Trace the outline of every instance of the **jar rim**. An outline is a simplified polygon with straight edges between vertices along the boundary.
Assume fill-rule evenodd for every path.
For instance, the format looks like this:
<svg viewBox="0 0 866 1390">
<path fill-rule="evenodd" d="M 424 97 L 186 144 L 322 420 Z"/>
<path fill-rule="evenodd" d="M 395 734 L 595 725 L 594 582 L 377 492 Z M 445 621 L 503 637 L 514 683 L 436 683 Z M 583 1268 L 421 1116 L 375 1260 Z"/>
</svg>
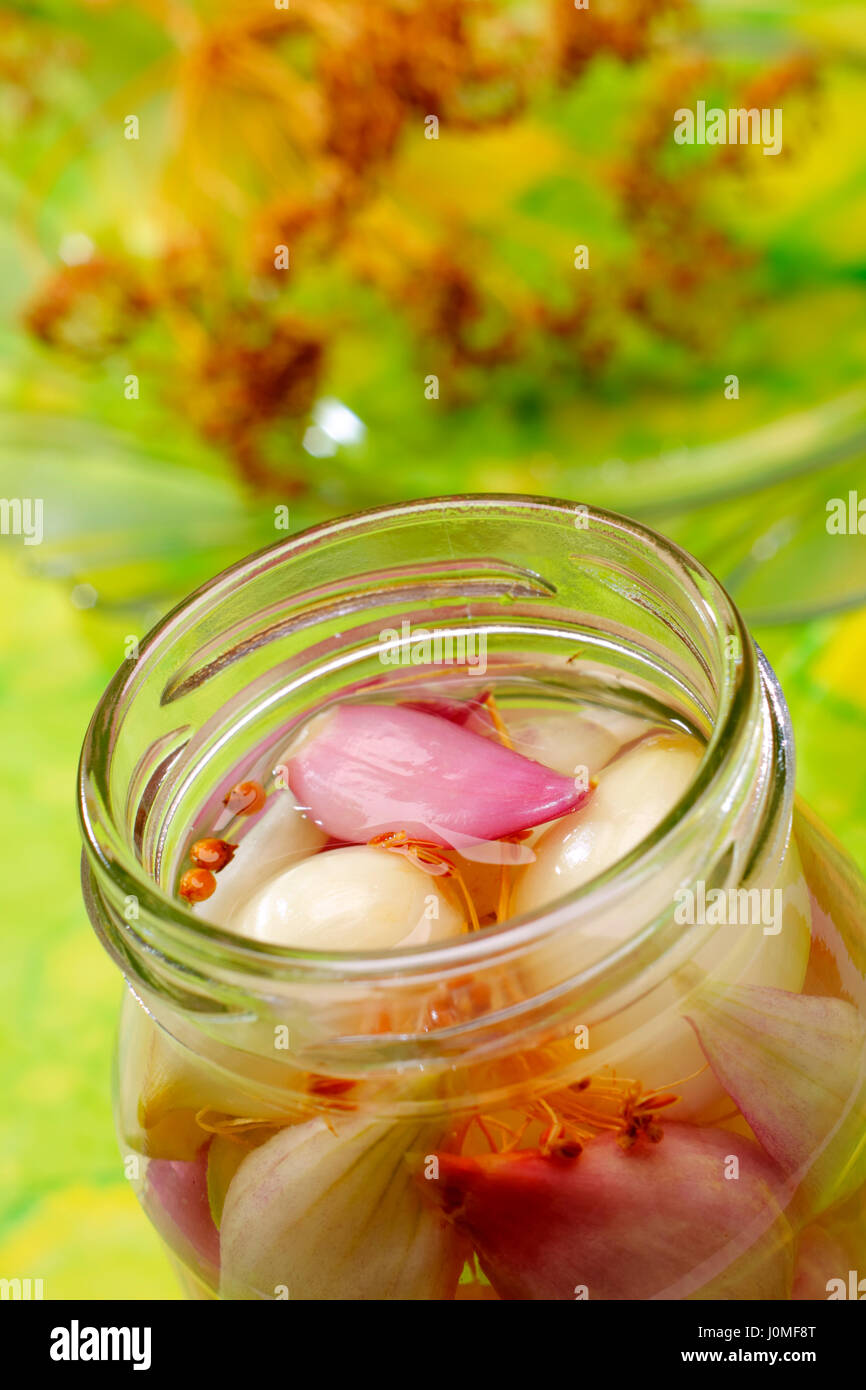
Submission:
<svg viewBox="0 0 866 1390">
<path fill-rule="evenodd" d="M 776 853 L 781 857 L 787 842 L 793 799 L 791 731 L 784 701 L 772 671 L 750 637 L 738 609 L 721 584 L 699 561 L 660 533 L 618 513 L 559 499 L 507 493 L 443 496 L 378 507 L 325 521 L 242 559 L 202 585 L 167 614 L 142 640 L 133 670 L 120 668 L 101 697 L 85 737 L 79 769 L 78 806 L 84 842 L 83 875 L 91 916 L 110 954 L 118 956 L 116 933 L 106 931 L 98 918 L 107 910 L 103 891 L 110 886 L 114 899 L 134 897 L 148 930 L 137 934 L 130 923 L 118 924 L 148 950 L 198 966 L 218 963 L 264 984 L 285 975 L 294 980 L 365 983 L 443 972 L 463 973 L 493 958 L 519 951 L 565 927 L 576 911 L 609 909 L 615 892 L 634 885 L 658 863 L 660 852 L 700 814 L 704 793 L 734 771 L 729 765 L 735 732 L 762 708 L 774 727 L 776 753 L 784 762 L 783 786 L 776 799 Z M 720 633 L 738 638 L 740 659 L 720 661 L 719 721 L 712 729 L 692 779 L 676 806 L 636 847 L 603 872 L 547 907 L 436 945 L 367 952 L 317 952 L 247 940 L 207 922 L 151 879 L 94 793 L 92 775 L 100 755 L 101 730 L 110 729 L 122 703 L 133 698 L 150 656 L 181 627 L 217 606 L 223 594 L 255 576 L 262 567 L 297 554 L 337 536 L 386 523 L 481 507 L 513 514 L 540 513 L 573 523 L 578 508 L 598 523 L 653 550 L 680 578 L 696 583 Z M 617 962 L 607 955 L 572 981 L 574 987 L 597 977 Z"/>
</svg>

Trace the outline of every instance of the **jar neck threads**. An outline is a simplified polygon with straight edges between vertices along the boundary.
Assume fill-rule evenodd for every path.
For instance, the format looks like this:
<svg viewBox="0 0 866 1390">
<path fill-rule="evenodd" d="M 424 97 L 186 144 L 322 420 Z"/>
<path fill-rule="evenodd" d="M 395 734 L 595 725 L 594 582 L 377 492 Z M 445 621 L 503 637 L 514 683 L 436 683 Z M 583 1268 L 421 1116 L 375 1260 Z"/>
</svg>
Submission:
<svg viewBox="0 0 866 1390">
<path fill-rule="evenodd" d="M 447 1077 L 454 1093 L 479 1085 L 486 1066 L 518 1049 L 534 1058 L 540 1074 L 565 1063 L 544 1050 L 571 1018 L 607 1014 L 646 987 L 647 978 L 684 967 L 708 930 L 685 932 L 672 921 L 671 880 L 738 884 L 774 874 L 785 852 L 793 804 L 792 739 L 782 693 L 727 595 L 693 559 L 649 530 L 609 513 L 543 499 L 475 496 L 389 507 L 315 528 L 243 562 L 205 586 L 165 619 L 141 645 L 139 661 L 118 672 L 95 713 L 82 754 L 80 785 L 85 900 L 96 930 L 137 993 L 165 1020 L 181 1017 L 244 1052 L 255 1051 L 263 1020 L 286 1020 L 303 1065 L 389 1079 L 412 1065 Z M 381 660 L 385 632 L 401 631 L 420 629 L 484 636 L 488 672 L 500 680 L 540 680 L 566 697 L 622 700 L 624 691 L 648 713 L 661 708 L 707 739 L 704 756 L 686 795 L 652 835 L 610 870 L 543 911 L 427 949 L 360 955 L 299 952 L 239 939 L 192 914 L 171 892 L 187 832 L 202 825 L 226 779 L 267 769 L 291 729 L 340 698 L 387 698 L 407 673 Z M 565 945 L 602 914 L 615 914 L 634 927 L 605 958 L 570 978 Z M 425 1013 L 437 991 L 455 1004 L 446 1026 L 431 1026 Z M 370 999 L 394 1026 L 388 1033 L 368 1023 Z"/>
</svg>

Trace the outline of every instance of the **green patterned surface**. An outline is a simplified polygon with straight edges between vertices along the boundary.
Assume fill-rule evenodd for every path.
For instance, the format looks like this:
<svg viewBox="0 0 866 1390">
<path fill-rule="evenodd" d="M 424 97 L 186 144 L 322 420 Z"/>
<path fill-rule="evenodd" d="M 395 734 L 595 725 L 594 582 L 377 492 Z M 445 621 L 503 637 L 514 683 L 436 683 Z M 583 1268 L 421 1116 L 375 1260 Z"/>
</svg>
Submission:
<svg viewBox="0 0 866 1390">
<path fill-rule="evenodd" d="M 0 980 L 4 1104 L 0 1124 L 0 1274 L 45 1278 L 47 1297 L 174 1297 L 172 1275 L 122 1176 L 110 1113 L 110 1059 L 121 984 L 117 973 L 91 935 L 80 897 L 78 836 L 74 810 L 75 775 L 83 731 L 109 673 L 108 663 L 95 653 L 86 633 L 87 622 L 60 588 L 26 577 L 12 551 L 2 554 L 3 593 L 2 724 L 6 738 L 3 763 L 4 967 Z"/>
</svg>

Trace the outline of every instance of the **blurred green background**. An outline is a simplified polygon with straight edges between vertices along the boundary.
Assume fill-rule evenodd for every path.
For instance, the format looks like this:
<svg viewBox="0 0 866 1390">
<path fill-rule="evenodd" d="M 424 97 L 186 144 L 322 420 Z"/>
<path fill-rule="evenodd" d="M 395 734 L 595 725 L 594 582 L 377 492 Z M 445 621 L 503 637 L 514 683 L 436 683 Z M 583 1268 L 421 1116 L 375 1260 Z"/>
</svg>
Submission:
<svg viewBox="0 0 866 1390">
<path fill-rule="evenodd" d="M 188 590 L 245 553 L 321 518 L 400 498 L 464 491 L 537 492 L 613 507 L 643 517 L 702 557 L 733 590 L 786 688 L 797 735 L 800 791 L 866 867 L 866 540 L 827 532 L 827 503 L 866 486 L 866 125 L 863 121 L 866 15 L 855 4 L 645 0 L 524 0 L 520 3 L 395 0 L 200 0 L 13 0 L 0 19 L 0 257 L 0 494 L 44 500 L 43 543 L 0 536 L 5 885 L 2 1039 L 5 1102 L 0 1123 L 0 1275 L 44 1277 L 48 1297 L 177 1297 L 173 1277 L 121 1174 L 109 1113 L 109 1065 L 120 982 L 91 937 L 79 896 L 73 792 L 78 751 L 91 710 L 125 647 Z M 696 103 L 783 110 L 783 148 L 674 145 L 673 111 Z"/>
</svg>

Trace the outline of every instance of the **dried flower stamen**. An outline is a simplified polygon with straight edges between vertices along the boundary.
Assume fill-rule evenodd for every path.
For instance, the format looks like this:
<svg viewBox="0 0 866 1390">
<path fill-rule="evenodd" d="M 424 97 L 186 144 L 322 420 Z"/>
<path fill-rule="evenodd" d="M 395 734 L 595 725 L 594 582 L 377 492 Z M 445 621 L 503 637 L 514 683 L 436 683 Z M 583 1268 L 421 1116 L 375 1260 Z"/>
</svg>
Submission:
<svg viewBox="0 0 866 1390">
<path fill-rule="evenodd" d="M 459 907 L 465 914 L 470 930 L 475 931 L 481 929 L 476 909 L 463 877 L 441 848 L 431 842 L 410 837 L 406 831 L 398 830 L 376 835 L 368 842 L 369 846 L 401 854 L 425 872 L 434 876 L 452 879 L 457 890 Z"/>
<path fill-rule="evenodd" d="M 212 895 L 216 887 L 216 879 L 214 873 L 209 869 L 197 867 L 186 871 L 181 877 L 178 890 L 181 897 L 192 904 L 204 901 Z"/>
<path fill-rule="evenodd" d="M 514 752 L 514 744 L 500 713 L 494 696 L 491 691 L 485 691 L 479 698 L 479 703 L 485 706 L 489 714 L 491 721 L 501 743 L 510 750 Z"/>
<path fill-rule="evenodd" d="M 641 1136 L 652 1143 L 659 1143 L 664 1135 L 657 1113 L 676 1103 L 681 1098 L 671 1088 L 692 1079 L 692 1076 L 651 1091 L 644 1091 L 642 1084 L 634 1079 L 602 1075 L 585 1077 L 548 1097 L 535 1098 L 524 1107 L 522 1127 L 515 1130 L 488 1116 L 473 1116 L 494 1151 L 506 1153 L 518 1147 L 531 1124 L 540 1123 L 543 1127 L 537 1147 L 542 1153 L 564 1158 L 577 1158 L 585 1143 L 605 1132 L 612 1133 L 623 1148 L 630 1149 Z M 507 1143 L 497 1151 L 488 1128 L 496 1127 L 508 1133 Z"/>
<path fill-rule="evenodd" d="M 209 869 L 216 873 L 231 862 L 238 847 L 237 845 L 218 838 L 204 838 L 194 844 L 190 852 L 190 858 L 194 867 Z"/>
<path fill-rule="evenodd" d="M 261 783 L 251 780 L 247 780 L 234 785 L 223 799 L 223 803 L 232 814 L 239 815 L 248 815 L 256 813 L 264 807 L 266 799 L 266 793 Z"/>
</svg>

